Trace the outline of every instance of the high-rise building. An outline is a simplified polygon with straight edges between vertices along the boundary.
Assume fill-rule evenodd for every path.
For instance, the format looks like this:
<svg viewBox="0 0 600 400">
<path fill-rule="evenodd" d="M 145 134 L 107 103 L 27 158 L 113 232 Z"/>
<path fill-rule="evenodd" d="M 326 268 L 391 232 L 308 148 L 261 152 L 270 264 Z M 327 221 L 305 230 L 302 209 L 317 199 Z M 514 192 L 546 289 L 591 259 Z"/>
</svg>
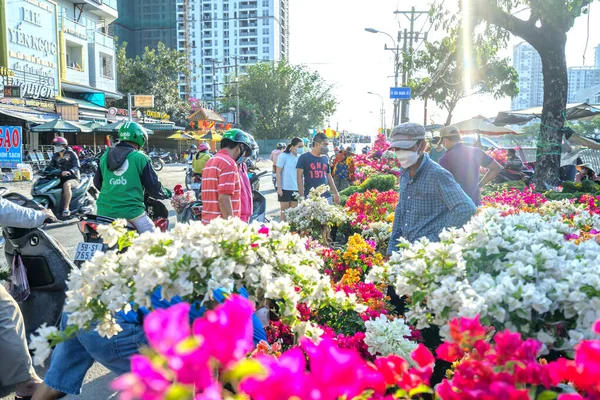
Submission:
<svg viewBox="0 0 600 400">
<path fill-rule="evenodd" d="M 535 49 L 529 43 L 523 42 L 516 45 L 513 50 L 513 66 L 517 71 L 519 75 L 519 94 L 512 99 L 512 108 L 514 110 L 540 106 L 543 104 L 543 79 L 541 58 Z"/>
<path fill-rule="evenodd" d="M 595 65 L 596 67 L 600 67 L 600 43 L 595 49 Z"/>
<path fill-rule="evenodd" d="M 114 23 L 114 34 L 118 39 L 119 44 L 127 41 L 127 57 L 133 57 L 143 54 L 145 48 L 156 49 L 159 42 L 164 43 L 169 49 L 176 49 L 177 43 L 176 0 L 118 0 L 119 13 L 119 17 Z"/>
<path fill-rule="evenodd" d="M 569 84 L 568 93 L 568 103 L 571 104 L 579 101 L 580 93 L 586 89 L 600 85 L 600 67 L 572 67 L 568 69 L 568 80 Z"/>
<path fill-rule="evenodd" d="M 177 0 L 177 48 L 188 53 L 190 79 L 181 78 L 180 91 L 183 97 L 196 97 L 209 102 L 214 101 L 215 93 L 218 98 L 223 92 L 225 85 L 231 84 L 236 74 L 243 74 L 247 66 L 264 61 L 279 61 L 289 56 L 289 0 Z"/>
</svg>

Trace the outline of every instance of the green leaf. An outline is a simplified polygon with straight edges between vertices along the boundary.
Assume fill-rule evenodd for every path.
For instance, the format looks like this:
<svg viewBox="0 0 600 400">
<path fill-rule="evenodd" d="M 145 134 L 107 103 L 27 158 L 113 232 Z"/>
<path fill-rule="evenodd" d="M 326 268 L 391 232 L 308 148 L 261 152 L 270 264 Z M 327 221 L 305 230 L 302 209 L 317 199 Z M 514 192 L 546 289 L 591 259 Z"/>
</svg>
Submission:
<svg viewBox="0 0 600 400">
<path fill-rule="evenodd" d="M 421 291 L 417 291 L 412 294 L 411 299 L 412 303 L 417 304 L 419 304 L 426 298 L 427 294 L 426 292 Z"/>
<path fill-rule="evenodd" d="M 421 385 L 409 391 L 409 397 L 411 398 L 414 396 L 424 394 L 434 394 L 433 390 L 429 387 L 425 385 Z"/>
<path fill-rule="evenodd" d="M 554 400 L 558 398 L 558 394 L 556 392 L 547 390 L 543 392 L 538 395 L 537 400 Z"/>
<path fill-rule="evenodd" d="M 165 394 L 165 400 L 184 400 L 193 399 L 193 391 L 190 387 L 175 383 L 168 390 Z"/>
</svg>

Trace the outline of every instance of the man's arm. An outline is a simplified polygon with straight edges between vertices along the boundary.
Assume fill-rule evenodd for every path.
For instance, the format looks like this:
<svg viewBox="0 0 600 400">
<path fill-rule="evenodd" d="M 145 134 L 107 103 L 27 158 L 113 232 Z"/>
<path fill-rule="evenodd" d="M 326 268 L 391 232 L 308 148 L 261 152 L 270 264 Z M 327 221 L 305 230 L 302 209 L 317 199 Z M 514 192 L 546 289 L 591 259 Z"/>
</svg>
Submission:
<svg viewBox="0 0 600 400">
<path fill-rule="evenodd" d="M 331 173 L 328 173 L 327 176 L 328 183 L 331 191 L 333 195 L 333 199 L 335 204 L 339 204 L 340 200 L 338 191 Z"/>
<path fill-rule="evenodd" d="M 144 188 L 148 193 L 152 197 L 158 199 L 165 198 L 165 193 L 164 195 L 162 185 L 160 182 L 156 173 L 152 167 L 149 159 L 142 171 L 141 182 Z"/>
<path fill-rule="evenodd" d="M 101 190 L 103 181 L 102 173 L 99 165 L 94 176 L 93 185 L 99 190 Z"/>
<path fill-rule="evenodd" d="M 401 227 L 400 203 L 400 199 L 397 205 L 395 212 L 393 225 L 391 237 L 388 246 L 386 254 L 390 255 L 396 250 L 398 243 L 399 238 L 402 236 Z"/>
<path fill-rule="evenodd" d="M 46 219 L 50 217 L 50 214 L 46 211 L 39 211 L 19 206 L 12 202 L 2 198 L 0 198 L 0 226 L 8 226 L 18 228 L 34 228 L 42 225 Z"/>
<path fill-rule="evenodd" d="M 223 219 L 227 219 L 233 216 L 233 210 L 231 198 L 232 197 L 231 195 L 223 194 L 219 194 L 218 199 L 221 215 Z"/>
<path fill-rule="evenodd" d="M 303 169 L 301 169 L 297 168 L 297 175 L 298 193 L 300 198 L 303 198 L 304 196 L 304 181 L 303 176 L 304 172 Z"/>
<path fill-rule="evenodd" d="M 489 156 L 486 153 L 482 164 L 485 168 L 489 168 L 487 172 L 484 176 L 479 183 L 479 187 L 482 188 L 490 182 L 500 174 L 502 170 L 502 168 L 499 163 Z"/>
<path fill-rule="evenodd" d="M 476 210 L 475 205 L 471 199 L 462 189 L 449 172 L 445 171 L 444 173 L 440 173 L 437 178 L 440 197 L 448 209 L 449 224 L 448 227 L 461 227 L 468 222 L 471 217 L 475 214 Z"/>
</svg>

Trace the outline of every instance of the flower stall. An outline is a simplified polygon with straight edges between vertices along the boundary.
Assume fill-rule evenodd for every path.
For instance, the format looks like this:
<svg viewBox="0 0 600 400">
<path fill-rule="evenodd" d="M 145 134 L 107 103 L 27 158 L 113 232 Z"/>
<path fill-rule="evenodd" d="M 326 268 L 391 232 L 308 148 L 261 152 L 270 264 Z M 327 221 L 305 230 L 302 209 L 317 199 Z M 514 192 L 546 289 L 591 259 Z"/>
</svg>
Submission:
<svg viewBox="0 0 600 400">
<path fill-rule="evenodd" d="M 546 193 L 537 193 L 532 186 L 498 185 L 487 189 L 476 215 L 463 227 L 442 232 L 440 243 L 422 239 L 412 243 L 401 241 L 397 253 L 385 258 L 397 202 L 399 166 L 390 153 L 384 136 L 378 136 L 371 154 L 356 156 L 357 182 L 339 194 L 343 205 L 332 205 L 322 196 L 328 187 L 315 188 L 297 207 L 286 211 L 288 223 L 246 224 L 238 220 L 215 220 L 206 226 L 198 222 L 179 224 L 170 232 L 139 235 L 125 231 L 122 220 L 100 229 L 103 240 L 119 249 L 99 254 L 69 276 L 66 307 L 69 329 L 59 332 L 55 327 L 43 327 L 31 343 L 38 364 L 50 354 L 50 346 L 70 337 L 79 329 L 95 329 L 100 336 L 109 337 L 120 334 L 116 314 L 143 306 L 152 311 L 143 319 L 148 346 L 131 359 L 131 371 L 112 383 L 122 399 L 247 399 L 251 400 L 310 399 L 514 399 L 549 400 L 600 399 L 600 190 L 589 183 L 567 184 Z M 263 324 L 267 340 L 254 346 L 252 318 L 257 309 L 268 311 Z M 158 292 L 166 301 L 178 296 L 185 301 L 165 309 L 154 309 L 150 294 Z M 195 200 L 190 193 L 178 190 L 172 204 L 180 213 Z M 191 322 L 189 315 L 194 304 L 206 308 L 204 315 Z M 336 226 L 346 238 L 332 245 L 329 233 Z M 215 297 L 215 290 L 225 288 L 229 296 L 222 304 Z M 403 307 L 398 307 L 394 297 L 401 299 Z"/>
</svg>

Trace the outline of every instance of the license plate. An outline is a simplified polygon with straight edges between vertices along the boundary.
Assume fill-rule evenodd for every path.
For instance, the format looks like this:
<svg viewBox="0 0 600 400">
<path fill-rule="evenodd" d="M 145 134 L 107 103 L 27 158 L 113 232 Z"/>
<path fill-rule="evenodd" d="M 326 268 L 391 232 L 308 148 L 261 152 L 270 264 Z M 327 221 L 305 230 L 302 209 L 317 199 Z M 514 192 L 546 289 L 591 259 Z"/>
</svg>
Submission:
<svg viewBox="0 0 600 400">
<path fill-rule="evenodd" d="M 77 261 L 87 261 L 91 260 L 94 254 L 98 251 L 102 251 L 103 247 L 103 243 L 92 243 L 80 242 L 77 247 L 74 260 Z"/>
<path fill-rule="evenodd" d="M 191 183 L 190 186 L 191 189 L 194 190 L 199 189 L 200 187 L 200 183 Z"/>
</svg>

